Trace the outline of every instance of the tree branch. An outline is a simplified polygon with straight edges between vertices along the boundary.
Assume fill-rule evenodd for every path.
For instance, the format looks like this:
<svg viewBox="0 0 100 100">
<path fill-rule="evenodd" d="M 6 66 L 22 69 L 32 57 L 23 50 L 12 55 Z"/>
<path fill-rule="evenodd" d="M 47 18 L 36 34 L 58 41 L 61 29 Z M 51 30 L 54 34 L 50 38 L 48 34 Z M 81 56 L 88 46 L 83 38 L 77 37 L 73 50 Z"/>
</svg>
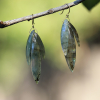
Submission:
<svg viewBox="0 0 100 100">
<path fill-rule="evenodd" d="M 23 17 L 16 19 L 11 20 L 3 22 L 4 21 L 0 21 L 0 28 L 4 28 L 17 23 L 28 20 L 28 21 L 39 17 L 47 15 L 52 14 L 59 11 L 66 9 L 68 9 L 70 5 L 70 7 L 71 7 L 76 5 L 84 1 L 85 0 L 77 0 L 71 3 L 67 4 L 54 8 L 48 10 L 43 12 L 31 15 Z"/>
</svg>

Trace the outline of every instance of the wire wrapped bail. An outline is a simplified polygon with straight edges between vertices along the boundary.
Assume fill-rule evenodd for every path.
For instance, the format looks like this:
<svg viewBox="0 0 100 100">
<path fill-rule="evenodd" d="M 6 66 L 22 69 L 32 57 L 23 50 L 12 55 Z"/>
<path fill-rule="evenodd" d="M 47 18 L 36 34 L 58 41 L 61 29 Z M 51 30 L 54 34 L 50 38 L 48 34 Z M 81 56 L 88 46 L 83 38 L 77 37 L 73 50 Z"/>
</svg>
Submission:
<svg viewBox="0 0 100 100">
<path fill-rule="evenodd" d="M 69 8 L 69 12 L 67 13 L 65 18 L 64 19 L 68 18 L 69 22 L 70 22 L 69 16 L 70 10 L 70 6 L 67 4 L 66 4 Z M 64 10 L 64 8 L 61 13 L 60 14 L 60 15 L 63 14 Z"/>
</svg>

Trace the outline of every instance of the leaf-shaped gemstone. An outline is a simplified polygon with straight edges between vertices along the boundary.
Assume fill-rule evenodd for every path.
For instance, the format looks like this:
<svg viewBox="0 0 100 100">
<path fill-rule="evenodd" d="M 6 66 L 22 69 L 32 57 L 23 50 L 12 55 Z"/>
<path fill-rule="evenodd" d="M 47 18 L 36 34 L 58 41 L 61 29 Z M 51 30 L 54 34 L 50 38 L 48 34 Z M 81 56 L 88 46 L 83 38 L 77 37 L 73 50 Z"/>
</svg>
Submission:
<svg viewBox="0 0 100 100">
<path fill-rule="evenodd" d="M 36 33 L 34 33 L 33 36 L 32 41 L 31 54 L 31 65 L 33 77 L 37 84 L 38 84 L 40 78 L 41 70 L 41 60 L 44 56 L 45 55 L 45 51 L 44 46 L 38 34 Z"/>
<path fill-rule="evenodd" d="M 76 57 L 76 46 L 74 38 L 74 35 L 70 27 L 69 28 L 69 23 L 67 19 L 65 19 L 63 25 L 62 24 L 61 35 L 61 41 L 62 49 L 64 53 L 64 55 L 65 57 L 70 70 L 71 70 L 72 73 L 75 65 Z"/>
<path fill-rule="evenodd" d="M 32 39 L 33 35 L 35 32 L 35 30 L 33 30 L 30 34 L 27 41 L 26 48 L 26 57 L 28 65 L 30 65 L 31 57 L 31 51 Z"/>
<path fill-rule="evenodd" d="M 79 47 L 80 45 L 80 43 L 79 36 L 74 26 L 69 22 L 69 25 L 75 37 L 78 44 Z"/>
</svg>

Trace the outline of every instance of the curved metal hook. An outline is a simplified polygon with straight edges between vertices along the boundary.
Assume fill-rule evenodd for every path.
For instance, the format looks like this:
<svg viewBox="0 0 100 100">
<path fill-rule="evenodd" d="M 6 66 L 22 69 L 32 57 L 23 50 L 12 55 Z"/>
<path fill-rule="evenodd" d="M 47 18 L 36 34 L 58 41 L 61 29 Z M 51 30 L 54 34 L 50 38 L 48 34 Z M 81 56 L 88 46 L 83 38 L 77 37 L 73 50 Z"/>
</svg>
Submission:
<svg viewBox="0 0 100 100">
<path fill-rule="evenodd" d="M 69 11 L 67 15 L 65 16 L 68 17 L 70 12 L 70 7 L 67 3 L 66 5 L 69 7 Z M 64 8 L 61 13 L 60 14 L 60 15 L 63 14 L 64 10 Z"/>
<path fill-rule="evenodd" d="M 70 7 L 67 3 L 66 5 L 69 7 L 69 11 L 66 16 L 68 19 L 70 11 Z"/>
<path fill-rule="evenodd" d="M 34 22 L 33 13 L 32 15 L 32 19 L 31 17 L 32 23 L 32 27 L 29 32 L 29 34 L 32 29 L 33 29 L 37 31 L 37 35 L 38 33 L 38 32 L 36 28 L 34 26 L 35 23 Z"/>
<path fill-rule="evenodd" d="M 31 17 L 32 23 L 32 27 L 29 32 L 30 35 L 31 30 L 34 29 L 34 22 L 33 13 L 32 15 L 32 19 Z"/>
<path fill-rule="evenodd" d="M 70 10 L 70 6 L 67 4 L 65 4 L 69 7 L 69 11 L 63 21 L 67 18 L 69 19 L 69 23 L 70 21 L 69 16 Z M 63 10 L 61 14 L 65 11 Z"/>
</svg>

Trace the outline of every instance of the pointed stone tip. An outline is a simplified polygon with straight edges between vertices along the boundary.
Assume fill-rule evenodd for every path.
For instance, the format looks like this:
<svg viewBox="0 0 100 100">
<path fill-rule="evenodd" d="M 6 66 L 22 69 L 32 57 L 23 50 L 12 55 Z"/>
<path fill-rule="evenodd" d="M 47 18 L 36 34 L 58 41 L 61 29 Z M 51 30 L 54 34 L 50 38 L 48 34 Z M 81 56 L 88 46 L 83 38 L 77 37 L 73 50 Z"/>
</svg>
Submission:
<svg viewBox="0 0 100 100">
<path fill-rule="evenodd" d="M 73 73 L 73 70 L 70 71 Z"/>
<path fill-rule="evenodd" d="M 38 82 L 40 81 L 36 81 L 36 84 L 40 83 Z"/>
<path fill-rule="evenodd" d="M 74 69 L 70 69 L 70 70 L 73 74 Z"/>
</svg>

